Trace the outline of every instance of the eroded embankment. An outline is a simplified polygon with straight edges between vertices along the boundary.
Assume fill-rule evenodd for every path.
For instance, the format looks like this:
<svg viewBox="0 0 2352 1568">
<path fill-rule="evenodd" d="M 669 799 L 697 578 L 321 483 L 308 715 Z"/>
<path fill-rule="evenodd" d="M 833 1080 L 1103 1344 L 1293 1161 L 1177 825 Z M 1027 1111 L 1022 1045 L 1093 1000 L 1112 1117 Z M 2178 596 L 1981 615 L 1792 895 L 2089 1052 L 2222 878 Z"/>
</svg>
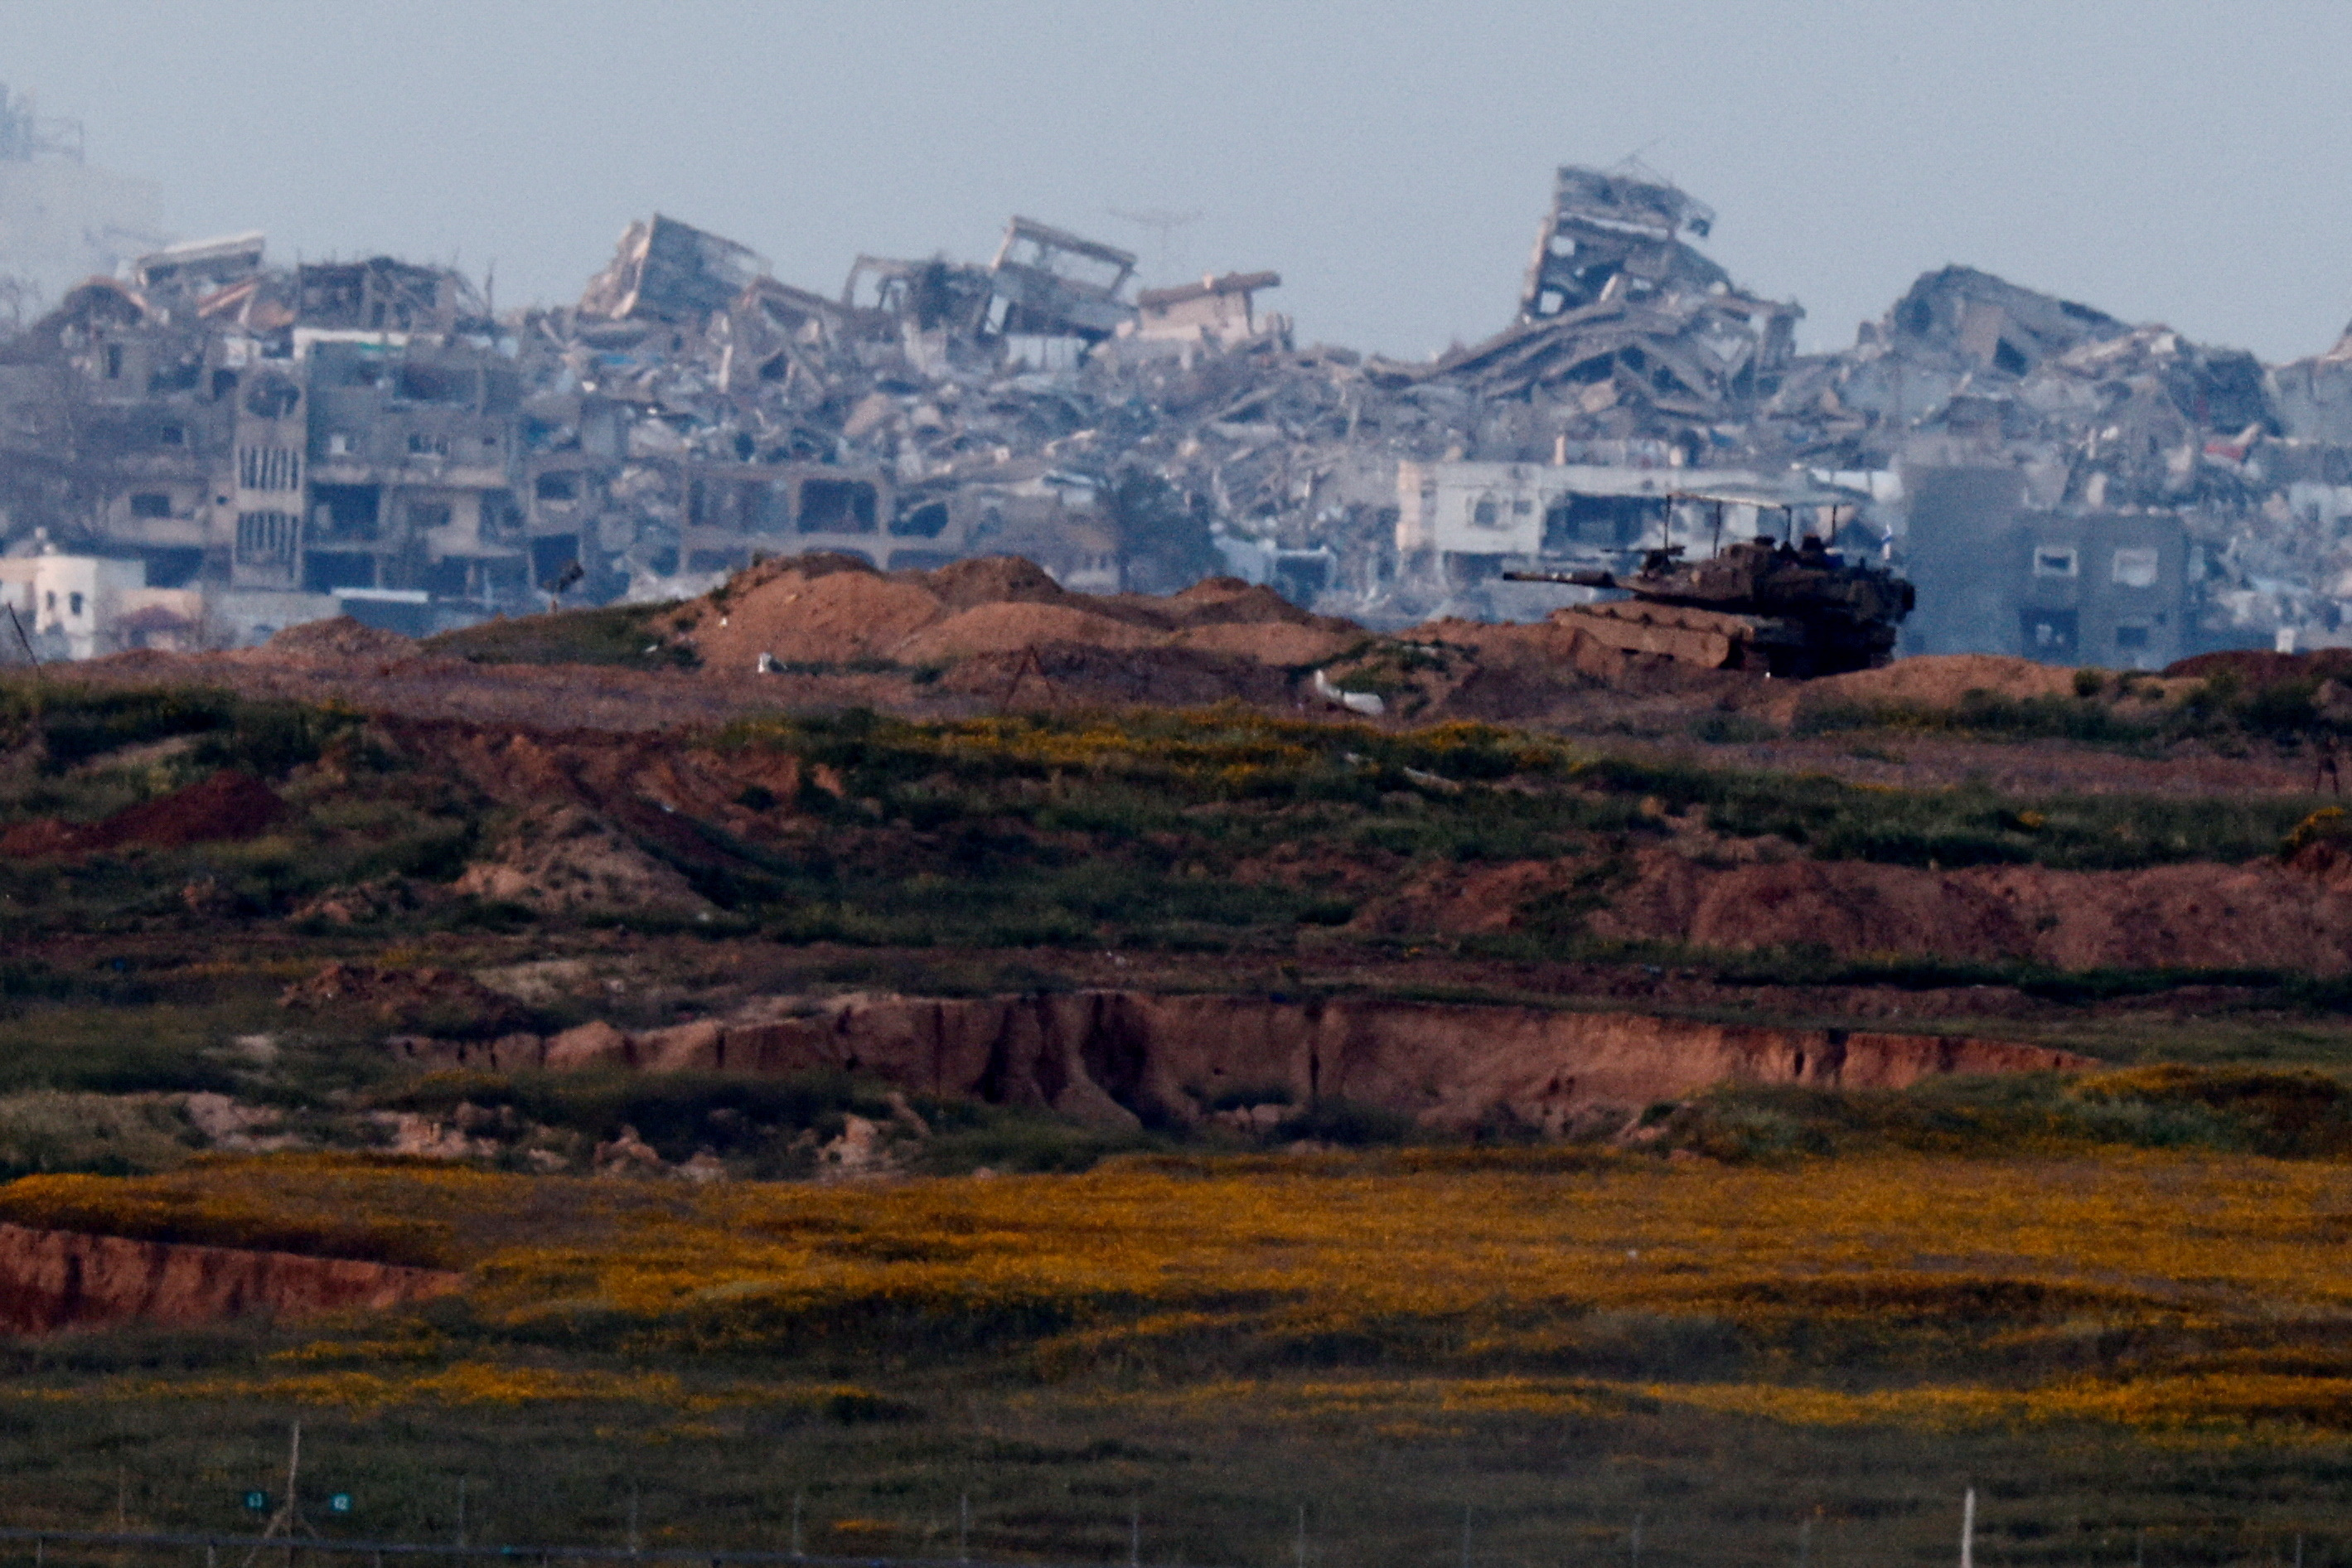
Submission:
<svg viewBox="0 0 2352 1568">
<path fill-rule="evenodd" d="M 408 1038 L 395 1044 L 415 1061 L 500 1071 L 608 1068 L 787 1073 L 833 1068 L 874 1076 L 910 1091 L 1042 1107 L 1103 1124 L 1192 1123 L 1255 1092 L 1297 1102 L 1333 1098 L 1401 1113 L 1433 1130 L 1461 1131 L 1503 1118 L 1556 1135 L 1590 1130 L 1652 1104 L 1727 1081 L 1901 1089 L 1936 1074 L 2081 1069 L 2091 1059 L 2028 1045 L 1966 1037 L 1735 1026 L 1655 1016 L 1370 999 L 1286 1000 L 1235 995 L 1153 995 L 1120 990 L 963 999 L 849 996 L 816 1007 L 780 999 L 736 1016 L 634 1034 L 597 1022 L 548 1038 L 519 1034 L 488 1045 Z"/>
<path fill-rule="evenodd" d="M 141 1240 L 0 1224 L 0 1332 L 25 1333 L 136 1321 L 165 1325 L 185 1325 L 250 1315 L 290 1318 L 350 1308 L 381 1309 L 456 1292 L 464 1279 L 457 1273 L 357 1260 L 306 1257 L 288 1253 Z"/>
</svg>

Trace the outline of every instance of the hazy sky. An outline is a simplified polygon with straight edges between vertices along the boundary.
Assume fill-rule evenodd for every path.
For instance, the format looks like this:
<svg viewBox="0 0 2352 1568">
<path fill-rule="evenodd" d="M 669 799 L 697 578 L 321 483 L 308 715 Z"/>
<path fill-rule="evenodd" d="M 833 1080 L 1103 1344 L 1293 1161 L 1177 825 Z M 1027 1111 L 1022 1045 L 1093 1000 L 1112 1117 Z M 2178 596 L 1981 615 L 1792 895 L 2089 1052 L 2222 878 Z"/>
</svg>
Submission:
<svg viewBox="0 0 2352 1568">
<path fill-rule="evenodd" d="M 1748 288 L 1802 303 L 1806 347 L 1843 345 L 1926 269 L 1953 261 L 2276 360 L 2322 351 L 2352 316 L 2352 4 L 1441 4 L 815 3 L 793 5 L 404 0 L 396 5 L 10 0 L 0 13 L 0 80 L 87 124 L 92 161 L 162 184 L 167 218 L 184 237 L 263 227 L 278 258 L 390 253 L 496 268 L 499 303 L 573 299 L 628 220 L 656 209 L 753 245 L 788 282 L 835 293 L 856 253 L 986 258 L 1013 211 L 1139 249 L 1148 283 L 1210 269 L 1276 268 L 1300 336 L 1416 357 L 1506 323 L 1556 163 L 1611 163 L 1635 151 L 1719 211 L 1710 253 Z M 1112 210 L 1200 213 L 1170 246 Z"/>
</svg>

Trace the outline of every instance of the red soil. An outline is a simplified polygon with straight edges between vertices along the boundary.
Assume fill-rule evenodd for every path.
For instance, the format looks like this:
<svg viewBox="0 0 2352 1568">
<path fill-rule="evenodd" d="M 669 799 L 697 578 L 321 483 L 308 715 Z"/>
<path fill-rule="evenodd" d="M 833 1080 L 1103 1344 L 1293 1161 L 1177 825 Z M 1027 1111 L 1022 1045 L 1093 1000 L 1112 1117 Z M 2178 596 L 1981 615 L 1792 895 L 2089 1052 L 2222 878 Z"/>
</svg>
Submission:
<svg viewBox="0 0 2352 1568">
<path fill-rule="evenodd" d="M 97 823 L 76 825 L 47 817 L 20 824 L 0 836 L 0 852 L 28 858 L 53 857 L 135 847 L 178 847 L 196 843 L 247 838 L 259 835 L 285 816 L 287 805 L 268 786 L 249 776 L 224 769 L 197 784 L 133 806 Z"/>
</svg>

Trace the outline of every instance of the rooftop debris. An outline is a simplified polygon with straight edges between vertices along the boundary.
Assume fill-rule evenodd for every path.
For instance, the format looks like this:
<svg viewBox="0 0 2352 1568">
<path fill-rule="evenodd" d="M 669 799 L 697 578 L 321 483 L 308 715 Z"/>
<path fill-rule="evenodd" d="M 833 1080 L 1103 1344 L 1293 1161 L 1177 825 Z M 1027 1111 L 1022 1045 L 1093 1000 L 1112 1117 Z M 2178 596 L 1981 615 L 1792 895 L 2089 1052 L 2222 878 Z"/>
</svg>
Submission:
<svg viewBox="0 0 2352 1568">
<path fill-rule="evenodd" d="M 580 314 L 618 321 L 635 319 L 685 320 L 728 308 L 744 289 L 769 273 L 770 264 L 745 247 L 656 214 L 647 220 L 631 224 L 619 243 L 613 261 L 588 284 L 580 302 Z"/>
</svg>

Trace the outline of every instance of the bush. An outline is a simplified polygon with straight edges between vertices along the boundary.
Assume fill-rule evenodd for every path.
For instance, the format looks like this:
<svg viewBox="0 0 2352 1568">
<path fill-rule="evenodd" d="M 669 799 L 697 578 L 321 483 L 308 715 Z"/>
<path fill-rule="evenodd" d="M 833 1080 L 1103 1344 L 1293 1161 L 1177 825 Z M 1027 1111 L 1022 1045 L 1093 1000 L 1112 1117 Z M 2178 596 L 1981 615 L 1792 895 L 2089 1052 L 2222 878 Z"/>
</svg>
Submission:
<svg viewBox="0 0 2352 1568">
<path fill-rule="evenodd" d="M 626 1126 L 670 1163 L 684 1162 L 706 1148 L 724 1158 L 749 1160 L 764 1174 L 786 1174 L 786 1149 L 803 1132 L 837 1133 L 850 1112 L 882 1121 L 892 1114 L 883 1092 L 844 1073 L 818 1071 L 779 1078 L 713 1073 L 534 1073 L 506 1076 L 460 1072 L 436 1073 L 376 1097 L 379 1106 L 446 1116 L 467 1104 L 596 1142 L 612 1142 Z"/>
<path fill-rule="evenodd" d="M 2032 1148 L 2108 1145 L 2251 1152 L 2286 1158 L 2336 1157 L 2352 1149 L 2352 1098 L 2338 1080 L 2310 1070 L 2194 1067 L 2167 1064 L 2096 1074 L 2071 1080 L 2053 1073 L 1934 1079 L 1903 1091 L 1830 1089 L 1793 1086 L 1724 1086 L 1670 1110 L 1663 1119 L 1655 1148 L 1686 1148 L 1727 1161 L 1770 1161 L 1801 1155 L 1852 1154 L 1889 1148 L 1990 1157 Z"/>
<path fill-rule="evenodd" d="M 45 753 L 44 771 L 52 776 L 127 747 L 184 737 L 202 738 L 184 759 L 184 771 L 193 777 L 226 766 L 273 777 L 316 757 L 332 741 L 355 732 L 362 720 L 356 712 L 333 707 L 244 699 L 226 690 L 200 688 L 156 688 L 118 691 L 89 690 L 21 679 L 0 680 L 0 742 L 20 744 L 37 739 Z"/>
<path fill-rule="evenodd" d="M 41 1173 L 85 1173 L 107 1175 L 125 1175 L 172 1168 L 186 1162 L 198 1140 L 175 1103 L 159 1097 L 131 1097 L 39 1090 L 0 1096 L 0 1177 L 10 1178 Z"/>
</svg>

